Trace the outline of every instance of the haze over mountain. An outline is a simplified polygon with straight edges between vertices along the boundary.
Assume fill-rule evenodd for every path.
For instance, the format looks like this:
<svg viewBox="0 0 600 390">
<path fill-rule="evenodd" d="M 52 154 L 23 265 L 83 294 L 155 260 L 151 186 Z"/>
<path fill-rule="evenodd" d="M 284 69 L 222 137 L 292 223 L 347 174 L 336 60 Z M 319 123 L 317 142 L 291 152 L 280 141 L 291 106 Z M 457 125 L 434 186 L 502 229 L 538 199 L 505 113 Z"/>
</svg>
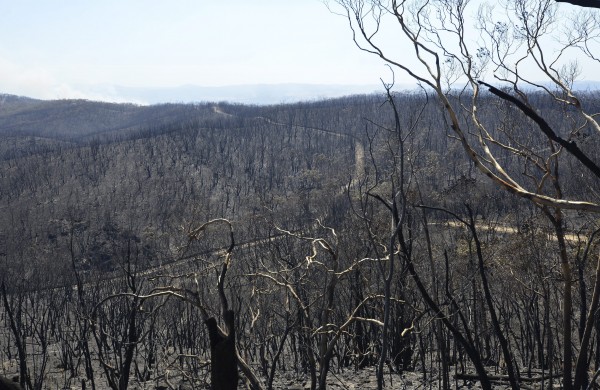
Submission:
<svg viewBox="0 0 600 390">
<path fill-rule="evenodd" d="M 116 85 L 100 85 L 79 88 L 88 96 L 97 97 L 98 100 L 120 102 L 131 102 L 143 104 L 202 102 L 226 102 L 249 104 L 271 104 L 290 103 L 302 101 L 309 101 L 353 95 L 374 93 L 382 90 L 381 85 L 373 84 L 320 84 L 284 83 L 282 84 L 248 84 L 217 86 L 204 86 L 189 84 L 171 87 L 135 87 Z M 407 84 L 400 87 L 404 89 L 411 89 L 416 86 Z"/>
<path fill-rule="evenodd" d="M 384 90 L 382 84 L 321 84 L 283 83 L 281 84 L 247 84 L 216 86 L 204 86 L 189 84 L 172 87 L 149 86 L 145 87 L 134 87 L 119 85 L 101 84 L 90 86 L 79 86 L 79 99 L 118 103 L 131 103 L 145 105 L 172 103 L 223 102 L 260 105 L 285 104 L 343 97 L 347 96 L 380 93 Z M 600 90 L 600 81 L 587 81 L 583 80 L 574 82 L 574 89 L 581 91 L 593 91 Z M 418 85 L 407 83 L 395 84 L 393 90 L 401 92 L 418 90 Z"/>
</svg>

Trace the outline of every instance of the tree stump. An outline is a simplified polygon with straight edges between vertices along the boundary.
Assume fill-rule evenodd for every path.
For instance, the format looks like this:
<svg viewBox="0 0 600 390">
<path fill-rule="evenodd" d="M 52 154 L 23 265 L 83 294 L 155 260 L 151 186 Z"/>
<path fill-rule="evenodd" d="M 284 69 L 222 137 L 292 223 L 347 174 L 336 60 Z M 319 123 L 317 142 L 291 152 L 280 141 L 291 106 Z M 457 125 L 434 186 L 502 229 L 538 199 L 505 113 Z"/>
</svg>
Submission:
<svg viewBox="0 0 600 390">
<path fill-rule="evenodd" d="M 22 389 L 19 383 L 19 377 L 16 377 L 11 380 L 7 378 L 0 376 L 0 390 L 20 390 Z"/>
<path fill-rule="evenodd" d="M 208 328 L 211 350 L 211 388 L 214 390 L 236 390 L 238 385 L 239 377 L 237 368 L 238 364 L 235 341 L 234 314 L 232 310 L 225 311 L 225 323 L 229 334 L 224 334 L 218 326 L 216 320 L 213 316 L 204 322 Z"/>
</svg>

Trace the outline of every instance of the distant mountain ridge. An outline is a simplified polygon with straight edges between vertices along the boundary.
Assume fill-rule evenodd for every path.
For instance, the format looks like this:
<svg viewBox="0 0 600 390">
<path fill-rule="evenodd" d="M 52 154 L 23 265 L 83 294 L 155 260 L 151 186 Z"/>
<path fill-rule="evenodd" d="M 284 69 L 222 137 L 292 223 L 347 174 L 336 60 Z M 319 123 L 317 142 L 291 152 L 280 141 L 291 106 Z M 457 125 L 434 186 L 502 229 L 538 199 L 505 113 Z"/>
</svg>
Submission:
<svg viewBox="0 0 600 390">
<path fill-rule="evenodd" d="M 302 101 L 313 101 L 346 96 L 379 93 L 384 92 L 383 86 L 379 84 L 349 85 L 335 84 L 310 84 L 291 83 L 287 84 L 256 84 L 221 86 L 216 87 L 204 86 L 186 85 L 175 87 L 131 87 L 117 86 L 111 88 L 118 97 L 125 101 L 138 102 L 142 104 L 176 103 L 195 102 L 225 102 L 255 105 L 265 105 L 294 103 Z M 574 85 L 575 90 L 583 91 L 600 90 L 600 81 L 577 81 Z M 395 91 L 418 90 L 417 84 L 397 83 L 394 87 Z"/>
<path fill-rule="evenodd" d="M 129 101 L 144 104 L 204 102 L 221 102 L 240 103 L 254 105 L 267 105 L 319 100 L 353 95 L 368 94 L 381 91 L 382 87 L 376 84 L 370 85 L 352 85 L 291 84 L 258 84 L 219 86 L 207 86 L 185 85 L 174 87 L 137 87 L 115 86 L 105 87 L 99 86 L 91 92 L 98 95 L 107 96 L 113 96 L 121 101 Z"/>
<path fill-rule="evenodd" d="M 574 88 L 575 90 L 584 91 L 595 91 L 600 90 L 600 81 L 576 81 L 574 84 Z"/>
<path fill-rule="evenodd" d="M 82 85 L 77 88 L 83 96 L 88 96 L 87 100 L 120 103 L 131 103 L 141 105 L 150 105 L 170 103 L 191 103 L 224 102 L 253 105 L 267 105 L 284 104 L 344 97 L 346 96 L 371 94 L 384 92 L 383 86 L 379 84 L 315 84 L 287 83 L 285 84 L 253 84 L 218 86 L 200 86 L 191 84 L 172 87 L 135 87 L 104 84 L 100 85 Z M 593 91 L 600 90 L 600 81 L 588 81 L 582 80 L 574 82 L 574 89 L 580 91 Z M 16 99 L 21 99 L 18 103 L 23 103 L 22 99 L 28 99 L 30 103 L 35 102 L 37 99 L 4 94 L 0 93 L 0 104 L 15 103 Z M 394 91 L 416 91 L 421 89 L 415 84 L 405 83 L 397 83 L 394 87 Z M 540 81 L 539 85 L 548 85 Z"/>
</svg>

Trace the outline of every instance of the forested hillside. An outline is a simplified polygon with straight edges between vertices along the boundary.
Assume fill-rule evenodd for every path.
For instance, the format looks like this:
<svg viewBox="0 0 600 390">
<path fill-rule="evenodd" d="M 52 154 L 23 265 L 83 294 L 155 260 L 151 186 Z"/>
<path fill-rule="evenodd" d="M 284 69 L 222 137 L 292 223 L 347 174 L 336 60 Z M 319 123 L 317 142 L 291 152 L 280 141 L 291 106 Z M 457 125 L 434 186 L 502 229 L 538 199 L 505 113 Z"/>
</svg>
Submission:
<svg viewBox="0 0 600 390">
<path fill-rule="evenodd" d="M 23 386 L 81 384 L 94 388 L 153 385 L 204 386 L 210 347 L 202 320 L 220 315 L 223 291 L 235 313 L 238 351 L 245 361 L 244 375 L 265 387 L 306 379 L 313 387 L 324 388 L 330 370 L 375 368 L 382 353 L 388 353 L 387 368 L 396 374 L 413 370 L 424 383 L 444 383 L 474 374 L 479 363 L 504 382 L 503 348 L 509 348 L 522 377 L 552 381 L 561 370 L 559 351 L 564 340 L 559 331 L 562 281 L 557 270 L 559 246 L 547 211 L 495 185 L 468 160 L 439 105 L 423 93 L 397 93 L 343 98 L 286 105 L 254 106 L 214 103 L 141 106 L 73 100 L 41 101 L 4 95 L 0 99 L 0 257 L 3 304 L 0 359 L 7 362 L 0 374 L 20 373 Z M 493 138 L 497 160 L 509 175 L 531 183 L 539 195 L 553 190 L 559 177 L 561 198 L 600 202 L 600 182 L 571 155 L 558 152 L 525 114 L 495 95 L 481 95 L 478 117 L 491 133 L 480 135 L 466 112 L 459 119 L 473 136 Z M 566 209 L 563 224 L 568 253 L 575 258 L 573 276 L 577 283 L 573 321 L 586 321 L 586 301 L 590 299 L 597 219 L 594 215 Z M 573 114 L 541 93 L 529 98 L 558 134 L 571 140 L 596 163 L 600 162 L 600 139 L 589 125 L 564 119 Z M 590 360 L 600 365 L 600 338 L 594 333 Z M 591 111 L 600 108 L 600 97 L 589 92 L 585 100 Z M 579 322 L 572 335 L 580 338 L 585 324 Z M 47 363 L 59 359 L 61 375 Z M 452 96 L 452 105 L 461 106 L 464 97 Z"/>
</svg>

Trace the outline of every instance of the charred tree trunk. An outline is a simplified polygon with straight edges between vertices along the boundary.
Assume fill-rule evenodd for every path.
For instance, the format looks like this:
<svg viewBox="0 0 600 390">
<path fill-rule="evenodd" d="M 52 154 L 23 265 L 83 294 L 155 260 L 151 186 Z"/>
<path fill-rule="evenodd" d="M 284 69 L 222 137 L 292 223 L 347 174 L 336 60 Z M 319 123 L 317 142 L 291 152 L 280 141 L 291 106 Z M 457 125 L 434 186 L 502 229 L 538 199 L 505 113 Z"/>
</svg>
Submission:
<svg viewBox="0 0 600 390">
<path fill-rule="evenodd" d="M 11 380 L 7 378 L 3 377 L 0 376 L 0 390 L 21 390 L 22 388 L 19 384 L 19 379 L 20 378 L 16 377 Z"/>
<path fill-rule="evenodd" d="M 234 314 L 232 310 L 225 311 L 225 323 L 229 334 L 224 334 L 218 326 L 215 318 L 211 317 L 205 321 L 209 334 L 211 353 L 211 388 L 214 390 L 236 390 L 238 385 L 239 377 L 237 366 L 238 364 L 235 341 Z"/>
</svg>

